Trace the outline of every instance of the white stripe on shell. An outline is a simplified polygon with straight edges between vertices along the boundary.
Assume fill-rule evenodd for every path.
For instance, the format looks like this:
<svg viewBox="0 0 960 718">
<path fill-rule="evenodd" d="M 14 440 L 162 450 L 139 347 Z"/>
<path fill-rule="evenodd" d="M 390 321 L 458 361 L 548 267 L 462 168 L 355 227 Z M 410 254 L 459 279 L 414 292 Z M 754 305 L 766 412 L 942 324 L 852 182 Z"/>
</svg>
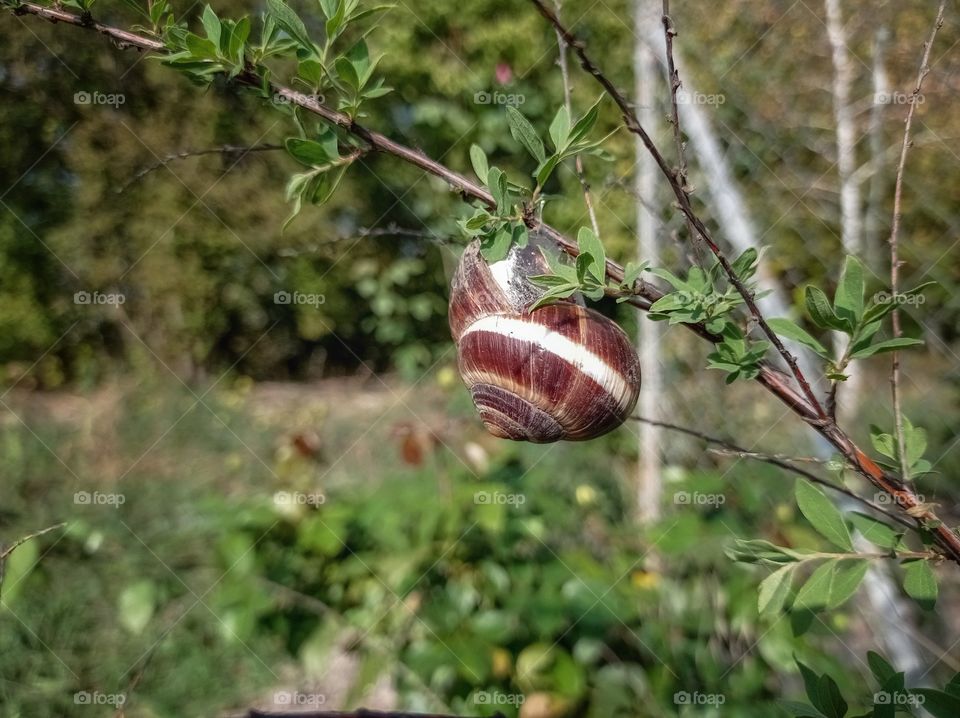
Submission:
<svg viewBox="0 0 960 718">
<path fill-rule="evenodd" d="M 468 334 L 475 332 L 486 332 L 536 344 L 584 373 L 605 390 L 622 410 L 626 408 L 632 396 L 632 392 L 627 382 L 621 374 L 601 358 L 583 346 L 537 322 L 496 314 L 483 317 L 471 324 L 461 336 L 461 340 Z"/>
</svg>

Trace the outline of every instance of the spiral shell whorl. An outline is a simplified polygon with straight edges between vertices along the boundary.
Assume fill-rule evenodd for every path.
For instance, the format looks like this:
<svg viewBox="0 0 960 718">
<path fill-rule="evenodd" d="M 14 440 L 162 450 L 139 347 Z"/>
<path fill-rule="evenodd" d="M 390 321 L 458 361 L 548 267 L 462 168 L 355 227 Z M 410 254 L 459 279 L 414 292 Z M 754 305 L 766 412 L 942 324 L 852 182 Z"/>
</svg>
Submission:
<svg viewBox="0 0 960 718">
<path fill-rule="evenodd" d="M 526 278 L 549 271 L 540 249 L 546 243 L 537 239 L 525 248 L 513 248 L 507 259 L 489 266 L 480 255 L 476 242 L 466 249 L 453 281 L 450 306 L 450 326 L 458 348 L 459 369 L 486 428 L 497 437 L 541 443 L 594 438 L 619 426 L 633 409 L 640 389 L 640 365 L 627 336 L 613 321 L 572 301 L 560 302 L 528 313 L 527 309 L 541 294 Z"/>
</svg>

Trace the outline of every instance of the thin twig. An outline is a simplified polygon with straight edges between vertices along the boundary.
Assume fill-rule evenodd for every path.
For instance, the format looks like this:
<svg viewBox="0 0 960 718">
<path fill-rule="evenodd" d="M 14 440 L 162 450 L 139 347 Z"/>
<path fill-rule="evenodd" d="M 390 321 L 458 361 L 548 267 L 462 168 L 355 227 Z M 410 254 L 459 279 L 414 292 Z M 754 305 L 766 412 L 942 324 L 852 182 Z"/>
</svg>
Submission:
<svg viewBox="0 0 960 718">
<path fill-rule="evenodd" d="M 557 30 L 556 34 L 558 43 L 558 63 L 561 73 L 564 96 L 564 105 L 569 115 L 573 118 L 572 107 L 572 88 L 570 80 L 567 59 L 567 45 L 562 35 Z M 600 230 L 594 206 L 590 187 L 586 179 L 582 156 L 578 154 L 574 157 L 576 174 L 580 184 L 593 230 L 596 236 L 600 238 Z M 559 16 L 562 10 L 562 0 L 553 0 Z"/>
<path fill-rule="evenodd" d="M 0 597 L 2 597 L 2 590 L 7 558 L 19 547 L 27 542 L 63 527 L 67 524 L 62 522 L 57 524 L 27 535 L 17 540 L 9 546 L 0 545 Z"/>
<path fill-rule="evenodd" d="M 12 544 L 0 550 L 0 561 L 4 561 L 20 546 L 29 541 L 66 526 L 65 521 L 57 524 L 27 535 L 19 539 Z"/>
<path fill-rule="evenodd" d="M 261 144 L 252 146 L 225 145 L 218 147 L 199 150 L 189 150 L 169 154 L 150 165 L 145 167 L 136 173 L 130 180 L 117 190 L 117 193 L 122 193 L 149 174 L 175 161 L 213 154 L 218 154 L 242 156 L 251 153 L 281 150 L 285 147 L 280 144 Z"/>
<path fill-rule="evenodd" d="M 438 236 L 435 232 L 426 229 L 422 230 L 404 228 L 392 223 L 385 227 L 359 228 L 354 232 L 341 235 L 319 243 L 312 243 L 301 248 L 286 248 L 278 250 L 277 255 L 283 257 L 293 257 L 316 253 L 331 246 L 346 242 L 354 242 L 364 239 L 382 237 L 407 237 L 425 240 L 439 246 L 446 246 L 454 243 L 453 240 Z"/>
<path fill-rule="evenodd" d="M 907 156 L 910 145 L 910 133 L 914 114 L 924 79 L 930 71 L 929 60 L 933 44 L 937 34 L 943 23 L 946 0 L 941 0 L 935 22 L 929 39 L 925 44 L 916 83 L 906 117 L 903 142 L 896 177 L 893 215 L 890 239 L 891 271 L 891 293 L 894 306 L 892 313 L 892 326 L 894 339 L 902 336 L 899 313 L 896 302 L 898 297 L 900 261 L 899 254 L 898 236 L 901 218 L 901 207 L 903 180 Z M 900 390 L 900 359 L 899 352 L 893 351 L 890 378 L 895 424 L 894 428 L 897 444 L 902 477 L 905 482 L 910 480 L 910 468 L 906 453 Z"/>
<path fill-rule="evenodd" d="M 682 85 L 675 63 L 673 49 L 673 41 L 677 34 L 670 15 L 670 7 L 669 0 L 662 0 L 662 22 L 664 30 L 668 76 L 670 84 L 671 116 L 671 122 L 676 149 L 678 166 L 675 171 L 676 178 L 688 197 L 694 189 L 689 185 L 688 172 L 680 122 L 677 94 Z M 698 265 L 703 268 L 704 264 L 702 256 L 702 240 L 689 218 L 685 218 Z"/>
<path fill-rule="evenodd" d="M 749 459 L 773 465 L 805 478 L 812 482 L 848 497 L 910 529 L 914 528 L 914 524 L 903 518 L 860 496 L 846 488 L 822 478 L 811 472 L 793 464 L 798 463 L 822 463 L 822 460 L 805 457 L 793 457 L 752 451 L 739 446 L 731 441 L 713 436 L 691 428 L 638 416 L 631 416 L 636 421 L 695 437 L 709 444 L 720 447 L 722 451 L 739 458 Z"/>
<path fill-rule="evenodd" d="M 880 490 L 890 495 L 895 504 L 922 524 L 928 525 L 938 546 L 960 566 L 960 536 L 939 520 L 930 508 L 923 504 L 911 487 L 879 466 L 834 422 L 824 417 L 823 409 L 804 380 L 799 390 L 786 375 L 764 361 L 756 380 L 797 416 L 837 448 L 851 466 Z M 351 117 L 293 89 L 271 83 L 264 89 L 264 79 L 252 69 L 236 77 L 236 83 L 279 96 L 363 141 L 370 149 L 390 155 L 440 178 L 463 197 L 476 200 L 488 207 L 494 207 L 493 198 L 487 190 L 465 176 L 428 157 L 421 151 L 408 147 L 357 123 Z M 162 53 L 166 51 L 159 41 L 102 24 L 86 17 L 32 3 L 20 3 L 13 11 L 20 15 L 33 15 L 48 21 L 98 31 L 121 46 Z M 631 131 L 637 135 L 654 158 L 660 170 L 670 177 L 670 169 L 642 127 L 632 118 L 632 108 L 587 56 L 581 42 L 563 27 L 563 38 L 574 48 L 583 65 L 608 91 L 612 91 Z M 530 228 L 539 231 L 565 252 L 575 257 L 579 251 L 576 242 L 536 218 L 530 222 Z M 644 311 L 665 294 L 647 282 L 638 282 L 637 294 L 629 303 Z M 682 202 L 683 192 L 671 181 L 685 215 L 692 218 L 696 229 L 707 239 L 710 235 L 687 203 Z M 716 343 L 721 339 L 700 323 L 683 325 L 708 342 Z M 623 281 L 623 267 L 608 258 L 606 268 L 608 277 L 615 282 Z M 728 262 L 713 243 L 710 247 L 727 273 L 733 271 Z M 548 19 L 553 15 L 537 0 L 533 0 Z M 794 358 L 790 357 L 791 368 L 794 378 L 799 373 Z M 741 291 L 749 293 L 737 277 L 733 284 Z M 758 312 L 752 296 L 747 303 L 752 312 Z M 774 336 L 774 345 L 784 354 L 782 342 Z"/>
</svg>

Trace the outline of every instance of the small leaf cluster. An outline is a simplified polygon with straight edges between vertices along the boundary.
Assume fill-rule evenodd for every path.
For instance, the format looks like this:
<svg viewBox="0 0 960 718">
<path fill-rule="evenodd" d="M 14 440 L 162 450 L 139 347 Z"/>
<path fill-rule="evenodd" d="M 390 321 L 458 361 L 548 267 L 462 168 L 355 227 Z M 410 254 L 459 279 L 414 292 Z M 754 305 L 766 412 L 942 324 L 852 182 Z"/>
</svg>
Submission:
<svg viewBox="0 0 960 718">
<path fill-rule="evenodd" d="M 291 177 L 286 189 L 287 200 L 293 203 L 293 212 L 287 223 L 297 216 L 305 203 L 319 204 L 327 201 L 340 183 L 349 165 L 360 153 L 352 150 L 341 154 L 340 147 L 357 148 L 357 141 L 331 123 L 313 118 L 305 118 L 288 93 L 275 93 L 273 82 L 273 69 L 265 63 L 272 60 L 296 60 L 296 69 L 289 82 L 295 90 L 321 103 L 334 105 L 352 120 L 364 116 L 361 108 L 365 102 L 389 93 L 382 79 L 373 77 L 380 59 L 372 56 L 362 36 L 341 52 L 337 49 L 358 22 L 389 8 L 383 5 L 362 9 L 359 0 L 317 0 L 325 20 L 322 41 L 314 41 L 299 15 L 282 0 L 267 0 L 265 12 L 261 15 L 259 38 L 251 38 L 252 25 L 249 16 L 234 20 L 221 19 L 208 4 L 201 15 L 202 35 L 190 31 L 185 24 L 174 23 L 166 0 L 151 5 L 151 22 L 160 28 L 170 54 L 163 59 L 163 63 L 181 71 L 193 82 L 206 86 L 222 75 L 231 80 L 244 73 L 254 73 L 262 80 L 255 90 L 277 110 L 290 116 L 299 131 L 299 136 L 287 139 L 285 148 L 292 158 L 311 169 Z"/>
<path fill-rule="evenodd" d="M 305 172 L 293 175 L 287 184 L 286 199 L 293 202 L 292 212 L 284 225 L 284 229 L 299 214 L 305 201 L 314 204 L 322 204 L 330 198 L 342 180 L 354 155 L 341 156 L 337 132 L 328 127 L 322 127 L 312 140 L 307 135 L 307 129 L 301 125 L 301 137 L 286 139 L 285 148 L 289 155 L 310 169 Z"/>
<path fill-rule="evenodd" d="M 907 417 L 903 417 L 903 433 L 905 462 L 901 461 L 898 441 L 892 433 L 887 433 L 875 425 L 871 425 L 870 430 L 871 443 L 876 451 L 888 460 L 878 460 L 881 465 L 898 472 L 905 463 L 909 471 L 909 476 L 902 478 L 909 478 L 932 472 L 932 464 L 927 460 L 922 458 L 927 448 L 927 438 L 926 431 L 921 427 L 915 427 Z"/>
<path fill-rule="evenodd" d="M 822 343 L 793 321 L 783 318 L 770 319 L 769 324 L 777 334 L 805 345 L 829 363 L 827 375 L 832 381 L 842 381 L 849 378 L 845 371 L 851 361 L 922 344 L 922 340 L 903 337 L 876 341 L 883 319 L 898 306 L 886 294 L 879 293 L 865 301 L 866 284 L 864 267 L 856 257 L 847 256 L 832 302 L 823 290 L 814 286 L 808 286 L 805 291 L 806 310 L 813 324 L 822 329 L 835 331 L 848 336 L 846 348 L 841 356 L 836 360 Z M 918 296 L 930 283 L 926 283 L 893 299 L 899 300 Z"/>
<path fill-rule="evenodd" d="M 237 21 L 220 18 L 208 4 L 201 15 L 204 36 L 193 33 L 181 25 L 173 25 L 166 33 L 167 43 L 174 51 L 161 62 L 179 70 L 193 82 L 202 85 L 210 84 L 220 74 L 232 79 L 244 71 L 246 46 L 251 30 L 251 21 L 247 16 Z"/>
<path fill-rule="evenodd" d="M 532 173 L 533 187 L 511 181 L 503 170 L 490 164 L 485 152 L 477 145 L 472 145 L 470 151 L 471 162 L 476 176 L 493 197 L 495 208 L 477 207 L 472 216 L 458 223 L 464 235 L 470 239 L 479 238 L 481 243 L 481 253 L 487 261 L 494 262 L 504 258 L 514 244 L 524 247 L 528 239 L 527 223 L 541 214 L 544 202 L 543 186 L 563 160 L 584 153 L 600 154 L 601 141 L 588 141 L 587 136 L 597 122 L 599 111 L 599 100 L 581 117 L 574 123 L 566 106 L 559 109 L 550 125 L 549 135 L 553 148 L 549 153 L 546 144 L 526 117 L 511 105 L 506 108 L 510 133 L 538 164 Z"/>
<path fill-rule="evenodd" d="M 558 300 L 566 299 L 577 293 L 581 293 L 590 300 L 597 301 L 607 295 L 619 295 L 617 302 L 627 301 L 633 294 L 635 285 L 646 265 L 631 262 L 626 265 L 623 280 L 617 284 L 608 282 L 606 274 L 606 257 L 603 245 L 592 229 L 583 226 L 578 233 L 578 254 L 575 265 L 566 264 L 544 252 L 552 274 L 532 276 L 530 281 L 545 289 L 544 293 L 533 306 L 534 309 Z"/>
<path fill-rule="evenodd" d="M 720 337 L 708 359 L 708 368 L 727 371 L 727 384 L 739 379 L 753 379 L 759 374 L 761 362 L 771 344 L 764 340 L 752 340 L 733 318 L 733 312 L 745 302 L 738 290 L 727 280 L 721 264 L 717 261 L 707 271 L 695 265 L 682 279 L 666 269 L 655 268 L 648 271 L 669 283 L 673 290 L 651 305 L 648 317 L 656 321 L 666 321 L 672 324 L 704 324 L 707 329 Z M 756 293 L 753 280 L 758 267 L 759 253 L 752 247 L 739 256 L 732 264 L 733 271 L 750 292 Z"/>
<path fill-rule="evenodd" d="M 893 718 L 898 714 L 916 716 L 920 714 L 941 718 L 953 718 L 960 714 L 960 672 L 954 675 L 943 690 L 928 688 L 905 688 L 905 672 L 898 672 L 881 654 L 871 651 L 867 655 L 867 663 L 877 686 L 873 696 L 870 711 L 856 713 L 856 718 Z M 798 660 L 798 664 L 809 704 L 795 701 L 784 701 L 780 704 L 795 718 L 845 718 L 850 715 L 850 706 L 843 697 L 836 681 L 826 673 L 820 674 Z"/>
<path fill-rule="evenodd" d="M 737 540 L 728 551 L 732 559 L 741 562 L 775 566 L 776 570 L 760 583 L 758 598 L 758 611 L 763 615 L 773 615 L 786 611 L 812 614 L 822 610 L 838 608 L 854 594 L 867 572 L 869 559 L 877 556 L 856 554 L 847 520 L 868 541 L 881 550 L 878 554 L 901 560 L 904 570 L 904 591 L 925 608 L 932 608 L 937 598 L 937 583 L 928 558 L 910 551 L 904 542 L 904 531 L 863 513 L 853 512 L 844 515 L 818 487 L 803 478 L 796 483 L 795 498 L 800 511 L 815 530 L 840 552 L 822 552 L 781 547 L 764 540 Z M 801 568 L 816 563 L 816 568 L 806 576 L 798 590 L 793 591 L 794 580 Z"/>
</svg>

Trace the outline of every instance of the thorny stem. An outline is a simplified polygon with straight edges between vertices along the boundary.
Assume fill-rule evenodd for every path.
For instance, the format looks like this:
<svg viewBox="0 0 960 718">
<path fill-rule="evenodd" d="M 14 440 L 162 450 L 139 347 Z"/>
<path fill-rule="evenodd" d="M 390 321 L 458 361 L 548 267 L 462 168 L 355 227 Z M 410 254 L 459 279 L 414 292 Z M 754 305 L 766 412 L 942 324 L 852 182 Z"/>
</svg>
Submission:
<svg viewBox="0 0 960 718">
<path fill-rule="evenodd" d="M 804 478 L 823 487 L 847 496 L 875 512 L 882 514 L 908 528 L 915 527 L 911 522 L 856 494 L 845 487 L 824 479 L 810 471 L 794 465 L 799 462 L 810 463 L 814 462 L 823 463 L 818 460 L 802 457 L 785 456 L 753 451 L 742 447 L 728 440 L 716 437 L 691 428 L 638 416 L 630 417 L 638 422 L 660 427 L 700 439 L 706 443 L 721 448 L 717 453 L 725 453 L 740 458 L 753 460 L 773 465 Z"/>
<path fill-rule="evenodd" d="M 677 181 L 688 198 L 692 191 L 689 182 L 685 151 L 679 117 L 677 94 L 682 85 L 675 63 L 673 49 L 673 41 L 677 33 L 670 16 L 670 7 L 669 0 L 662 0 L 662 22 L 664 30 L 668 74 L 670 85 L 671 115 L 670 122 L 672 129 L 676 148 L 678 165 L 674 173 Z M 686 221 L 697 262 L 702 267 L 703 263 L 701 247 L 701 238 L 688 217 Z"/>
<path fill-rule="evenodd" d="M 557 30 L 558 52 L 558 63 L 562 80 L 564 95 L 564 105 L 572 118 L 572 91 L 567 60 L 567 46 L 562 35 Z M 575 165 L 576 175 L 579 180 L 593 230 L 596 236 L 600 237 L 600 230 L 590 188 L 586 178 L 582 157 L 578 154 L 575 158 Z M 559 16 L 562 9 L 562 0 L 553 0 Z"/>
<path fill-rule="evenodd" d="M 784 374 L 768 364 L 763 364 L 756 380 L 838 449 L 852 467 L 880 490 L 890 495 L 897 506 L 917 520 L 918 524 L 929 526 L 938 545 L 950 559 L 960 565 L 960 536 L 938 519 L 901 480 L 885 471 L 859 448 L 836 423 L 826 415 L 792 357 L 766 323 L 758 321 L 788 363 L 800 386 L 799 392 Z M 271 83 L 268 90 L 362 140 L 373 150 L 394 156 L 443 180 L 463 197 L 477 200 L 491 208 L 496 204 L 489 192 L 466 177 L 431 159 L 422 152 L 406 146 L 361 125 L 347 115 L 290 88 Z M 531 0 L 545 17 L 551 21 L 581 60 L 581 64 L 610 94 L 624 115 L 628 129 L 638 135 L 670 183 L 685 215 L 704 239 L 755 316 L 760 315 L 753 297 L 733 271 L 729 262 L 711 238 L 709 232 L 691 208 L 685 193 L 676 180 L 661 154 L 638 122 L 627 100 L 591 61 L 580 41 L 562 25 L 541 0 Z M 93 21 L 87 22 L 75 14 L 27 2 L 18 4 L 13 12 L 22 15 L 30 14 L 46 20 L 94 30 L 110 38 L 121 47 L 164 53 L 165 48 L 162 42 Z M 578 254 L 577 244 L 554 228 L 534 218 L 530 225 L 573 257 Z M 664 295 L 661 291 L 646 282 L 638 282 L 638 296 L 628 303 L 645 310 Z M 238 83 L 260 89 L 264 87 L 263 78 L 251 69 L 237 76 Z M 608 259 L 606 266 L 607 275 L 617 284 L 623 281 L 623 266 Z M 688 324 L 687 328 L 708 341 L 715 343 L 720 339 L 702 324 Z"/>
<path fill-rule="evenodd" d="M 925 44 L 916 83 L 905 121 L 903 141 L 896 176 L 891 234 L 889 241 L 891 260 L 891 291 L 892 299 L 895 303 L 892 313 L 892 326 L 894 339 L 901 337 L 900 317 L 896 302 L 898 297 L 900 260 L 899 255 L 898 235 L 902 213 L 901 204 L 904 172 L 908 151 L 911 144 L 910 135 L 913 118 L 924 79 L 930 71 L 929 60 L 933 44 L 937 34 L 943 23 L 946 0 L 941 0 L 935 23 L 929 39 Z M 910 480 L 909 463 L 906 453 L 900 390 L 900 352 L 894 351 L 892 356 L 890 381 L 894 414 L 894 428 L 902 477 L 905 482 Z"/>
</svg>

